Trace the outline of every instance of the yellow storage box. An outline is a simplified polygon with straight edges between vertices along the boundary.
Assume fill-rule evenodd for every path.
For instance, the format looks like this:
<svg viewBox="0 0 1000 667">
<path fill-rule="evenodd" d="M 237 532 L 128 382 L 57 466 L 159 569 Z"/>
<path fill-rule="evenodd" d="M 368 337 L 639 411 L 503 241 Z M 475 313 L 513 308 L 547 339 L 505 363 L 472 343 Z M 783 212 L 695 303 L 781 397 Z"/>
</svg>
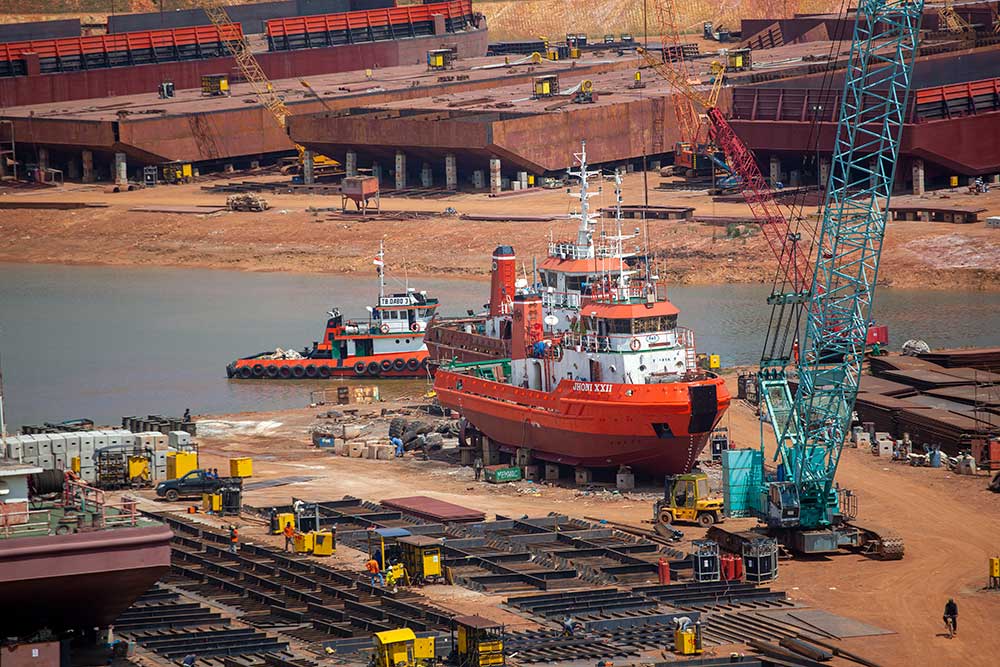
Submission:
<svg viewBox="0 0 1000 667">
<path fill-rule="evenodd" d="M 252 458 L 248 457 L 242 457 L 238 458 L 230 459 L 230 476 L 232 477 L 247 478 L 252 477 L 252 471 L 253 465 Z"/>
<path fill-rule="evenodd" d="M 417 660 L 433 660 L 435 657 L 435 637 L 427 637 L 425 638 L 414 638 L 414 658 Z"/>
<path fill-rule="evenodd" d="M 989 576 L 993 578 L 1000 578 L 1000 557 L 989 557 Z"/>
<path fill-rule="evenodd" d="M 335 540 L 334 533 L 330 531 L 313 532 L 314 537 L 313 550 L 314 555 L 321 556 L 329 556 L 334 554 L 335 550 Z"/>
<path fill-rule="evenodd" d="M 71 458 L 71 469 L 74 473 L 79 474 L 80 472 L 80 456 L 76 456 Z"/>
<path fill-rule="evenodd" d="M 128 477 L 129 481 L 139 479 L 150 480 L 150 472 L 149 459 L 144 456 L 130 456 L 128 459 Z"/>
<path fill-rule="evenodd" d="M 305 533 L 300 533 L 296 532 L 294 539 L 294 549 L 296 553 L 312 553 L 314 550 L 314 538 L 315 534 L 313 532 Z"/>
<path fill-rule="evenodd" d="M 198 468 L 198 456 L 196 452 L 169 452 L 167 456 L 167 479 L 177 479 Z"/>
<path fill-rule="evenodd" d="M 209 512 L 221 512 L 222 508 L 222 498 L 221 494 L 212 494 L 204 493 L 202 496 L 202 506 L 204 511 Z"/>
</svg>

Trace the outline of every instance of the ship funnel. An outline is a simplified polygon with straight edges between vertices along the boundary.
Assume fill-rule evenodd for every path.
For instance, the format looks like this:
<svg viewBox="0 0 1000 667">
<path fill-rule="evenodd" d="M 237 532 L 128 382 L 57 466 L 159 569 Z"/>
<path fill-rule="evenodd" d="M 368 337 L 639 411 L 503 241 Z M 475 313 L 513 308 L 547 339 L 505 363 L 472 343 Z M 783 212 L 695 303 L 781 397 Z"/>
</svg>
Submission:
<svg viewBox="0 0 1000 667">
<path fill-rule="evenodd" d="M 523 294 L 514 296 L 513 303 L 513 322 L 511 340 L 511 355 L 513 359 L 522 359 L 528 356 L 530 347 L 544 338 L 544 315 L 541 297 L 536 294 Z"/>
<path fill-rule="evenodd" d="M 493 317 L 510 313 L 510 305 L 515 294 L 516 266 L 516 258 L 514 250 L 511 246 L 498 246 L 494 251 L 492 258 L 491 281 L 491 288 L 489 306 L 489 315 Z"/>
</svg>

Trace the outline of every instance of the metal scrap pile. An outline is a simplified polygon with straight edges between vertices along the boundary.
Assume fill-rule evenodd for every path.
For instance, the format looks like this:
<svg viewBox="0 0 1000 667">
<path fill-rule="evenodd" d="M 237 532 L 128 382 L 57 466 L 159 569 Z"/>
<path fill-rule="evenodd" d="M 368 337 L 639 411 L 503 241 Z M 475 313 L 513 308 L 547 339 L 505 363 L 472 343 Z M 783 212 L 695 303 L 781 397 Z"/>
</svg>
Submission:
<svg viewBox="0 0 1000 667">
<path fill-rule="evenodd" d="M 269 202 L 262 197 L 254 193 L 242 193 L 231 195 L 227 198 L 227 208 L 231 211 L 264 211 L 270 208 Z"/>
</svg>

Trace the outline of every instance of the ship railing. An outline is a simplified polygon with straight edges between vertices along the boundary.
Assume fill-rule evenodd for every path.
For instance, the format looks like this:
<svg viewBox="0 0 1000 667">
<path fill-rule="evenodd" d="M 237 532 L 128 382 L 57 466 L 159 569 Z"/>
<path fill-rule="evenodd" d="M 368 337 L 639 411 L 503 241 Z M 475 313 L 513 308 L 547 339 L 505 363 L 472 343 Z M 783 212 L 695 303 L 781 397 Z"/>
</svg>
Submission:
<svg viewBox="0 0 1000 667">
<path fill-rule="evenodd" d="M 104 526 L 108 527 L 121 526 L 135 526 L 138 518 L 138 499 L 128 496 L 123 496 L 117 504 L 113 505 L 106 505 L 102 507 L 101 519 Z"/>
<path fill-rule="evenodd" d="M 543 307 L 552 308 L 579 308 L 581 303 L 581 295 L 576 292 L 568 292 L 546 291 L 542 293 L 542 299 Z"/>
<path fill-rule="evenodd" d="M 567 347 L 576 347 L 589 352 L 636 352 L 640 351 L 655 352 L 665 350 L 676 349 L 676 345 L 683 345 L 680 334 L 673 331 L 666 332 L 654 332 L 634 334 L 620 334 L 600 335 L 588 333 L 569 332 L 562 334 L 562 344 Z"/>
<path fill-rule="evenodd" d="M 108 503 L 104 491 L 91 486 L 83 481 L 68 479 L 64 484 L 64 505 L 92 515 L 95 526 L 99 528 L 127 525 L 134 526 L 137 520 L 137 500 L 124 495 L 118 503 Z"/>
<path fill-rule="evenodd" d="M 0 533 L 4 538 L 15 537 L 25 534 L 48 534 L 52 532 L 51 512 L 47 509 L 37 509 L 39 510 L 3 508 L 0 512 Z"/>
<path fill-rule="evenodd" d="M 567 260 L 596 259 L 604 259 L 613 258 L 617 256 L 615 249 L 611 246 L 595 246 L 591 247 L 578 245 L 573 242 L 556 242 L 548 244 L 548 256 Z"/>
<path fill-rule="evenodd" d="M 678 343 L 684 347 L 685 351 L 685 365 L 686 369 L 689 374 L 700 374 L 697 364 L 697 358 L 695 334 L 694 331 L 685 327 L 676 327 L 677 339 Z"/>
</svg>

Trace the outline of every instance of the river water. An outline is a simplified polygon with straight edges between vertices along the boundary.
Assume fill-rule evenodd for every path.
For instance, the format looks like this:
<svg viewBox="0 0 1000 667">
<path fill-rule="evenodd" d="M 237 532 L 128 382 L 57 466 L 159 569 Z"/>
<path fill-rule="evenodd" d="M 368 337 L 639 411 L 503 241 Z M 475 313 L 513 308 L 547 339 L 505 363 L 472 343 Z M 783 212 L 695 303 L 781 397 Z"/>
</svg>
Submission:
<svg viewBox="0 0 1000 667">
<path fill-rule="evenodd" d="M 374 276 L 309 275 L 156 268 L 127 268 L 0 264 L 0 348 L 8 432 L 23 424 L 87 417 L 101 423 L 118 423 L 122 415 L 179 415 L 188 407 L 197 415 L 301 407 L 307 403 L 310 389 L 334 385 L 339 381 L 229 381 L 224 368 L 233 359 L 279 346 L 300 349 L 320 337 L 328 309 L 337 305 L 349 317 L 363 317 L 377 291 Z M 1000 293 L 967 292 L 963 293 L 881 289 L 876 304 L 876 320 L 889 326 L 893 349 L 909 338 L 923 338 L 933 347 L 996 345 L 1000 328 Z M 669 296 L 681 310 L 680 323 L 697 331 L 699 351 L 721 354 L 723 365 L 752 364 L 758 358 L 768 317 L 765 286 L 730 285 L 669 288 Z M 418 280 L 412 285 L 442 299 L 444 315 L 459 315 L 482 306 L 489 294 L 486 282 L 464 280 Z M 383 396 L 418 393 L 424 385 L 413 381 L 379 381 Z"/>
</svg>

